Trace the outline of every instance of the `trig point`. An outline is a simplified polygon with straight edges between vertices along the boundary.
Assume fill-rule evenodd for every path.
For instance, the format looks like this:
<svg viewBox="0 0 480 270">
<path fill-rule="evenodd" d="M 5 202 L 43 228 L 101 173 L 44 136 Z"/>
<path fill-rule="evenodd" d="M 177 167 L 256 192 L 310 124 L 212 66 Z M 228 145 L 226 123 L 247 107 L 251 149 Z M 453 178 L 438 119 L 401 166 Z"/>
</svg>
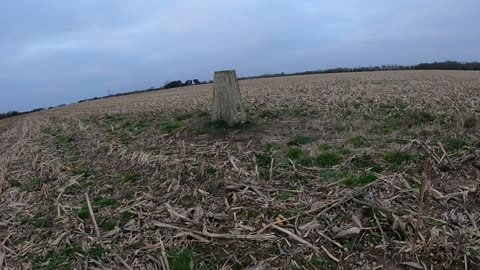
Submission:
<svg viewBox="0 0 480 270">
<path fill-rule="evenodd" d="M 238 81 L 235 70 L 227 70 L 225 71 L 215 71 L 214 76 L 213 94 L 214 98 L 213 120 L 223 120 L 230 126 L 237 124 L 246 123 L 247 117 L 242 100 Z"/>
</svg>

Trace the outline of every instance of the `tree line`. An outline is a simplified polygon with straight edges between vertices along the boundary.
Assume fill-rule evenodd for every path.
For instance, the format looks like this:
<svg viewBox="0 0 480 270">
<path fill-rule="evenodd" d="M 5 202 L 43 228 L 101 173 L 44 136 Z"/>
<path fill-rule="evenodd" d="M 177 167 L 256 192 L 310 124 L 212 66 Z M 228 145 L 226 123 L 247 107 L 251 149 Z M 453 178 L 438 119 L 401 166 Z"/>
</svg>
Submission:
<svg viewBox="0 0 480 270">
<path fill-rule="evenodd" d="M 259 78 L 279 77 L 286 76 L 306 75 L 317 74 L 339 73 L 354 72 L 361 72 L 384 71 L 412 70 L 480 70 L 480 62 L 466 62 L 447 61 L 443 62 L 422 63 L 415 65 L 385 65 L 379 66 L 357 67 L 350 68 L 344 67 L 329 69 L 317 70 L 300 72 L 292 73 L 287 73 L 265 74 L 257 76 L 241 77 L 240 80 Z"/>
<path fill-rule="evenodd" d="M 401 65 L 384 65 L 380 66 L 358 67 L 349 68 L 345 67 L 330 69 L 308 71 L 293 73 L 287 73 L 265 74 L 257 76 L 244 77 L 240 77 L 239 80 L 259 78 L 279 77 L 286 76 L 335 73 L 356 72 L 386 71 L 407 70 L 480 70 L 480 62 L 469 62 L 445 61 L 444 62 L 422 63 L 415 65 L 409 65 L 405 66 Z M 129 95 L 173 88 L 201 84 L 211 83 L 214 81 L 200 81 L 197 79 L 192 80 L 187 80 L 183 82 L 179 80 L 167 82 L 161 87 L 153 87 L 141 90 L 137 90 L 100 97 L 96 97 L 89 99 L 84 99 L 77 102 L 78 103 L 112 97 Z M 39 108 L 33 110 L 24 112 L 12 111 L 4 113 L 0 113 L 0 119 L 2 119 L 45 110 L 45 108 Z M 55 107 L 65 106 L 64 104 Z M 50 107 L 48 109 L 55 108 L 54 107 Z"/>
</svg>

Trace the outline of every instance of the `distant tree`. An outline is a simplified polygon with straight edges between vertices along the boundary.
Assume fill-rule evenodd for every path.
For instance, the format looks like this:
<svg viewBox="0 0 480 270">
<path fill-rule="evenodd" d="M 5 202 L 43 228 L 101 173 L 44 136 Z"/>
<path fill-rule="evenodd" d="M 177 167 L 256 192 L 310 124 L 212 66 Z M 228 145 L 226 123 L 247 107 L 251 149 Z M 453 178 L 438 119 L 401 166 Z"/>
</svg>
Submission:
<svg viewBox="0 0 480 270">
<path fill-rule="evenodd" d="M 37 112 L 45 110 L 45 108 L 37 108 L 35 109 L 34 109 L 28 112 L 29 113 Z"/>
<path fill-rule="evenodd" d="M 176 80 L 178 81 L 174 81 L 170 82 L 164 86 L 165 89 L 174 88 L 183 86 L 182 81 L 180 80 Z"/>
<path fill-rule="evenodd" d="M 197 79 L 194 79 L 193 82 L 195 85 L 200 84 L 202 83 Z"/>
<path fill-rule="evenodd" d="M 10 112 L 2 113 L 0 115 L 0 119 L 3 119 L 12 117 L 17 116 L 23 114 L 17 111 L 8 111 Z"/>
<path fill-rule="evenodd" d="M 443 62 L 423 63 L 416 65 L 414 69 L 433 70 L 480 70 L 480 63 L 478 62 L 464 63 L 453 61 L 447 61 Z"/>
</svg>

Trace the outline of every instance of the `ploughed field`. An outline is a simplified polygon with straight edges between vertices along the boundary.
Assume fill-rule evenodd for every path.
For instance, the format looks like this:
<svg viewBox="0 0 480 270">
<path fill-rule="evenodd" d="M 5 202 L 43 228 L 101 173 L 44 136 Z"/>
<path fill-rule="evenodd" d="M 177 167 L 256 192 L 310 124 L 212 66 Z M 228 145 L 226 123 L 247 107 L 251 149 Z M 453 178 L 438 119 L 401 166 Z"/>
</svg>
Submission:
<svg viewBox="0 0 480 270">
<path fill-rule="evenodd" d="M 262 269 L 383 269 L 422 269 L 480 269 L 480 259 L 480 76 L 480 72 L 444 71 L 402 71 L 316 75 L 249 80 L 240 83 L 249 119 L 248 123 L 231 128 L 209 119 L 213 103 L 211 85 L 194 86 L 87 102 L 0 121 L 0 268 L 13 269 L 239 269 L 256 266 Z"/>
</svg>

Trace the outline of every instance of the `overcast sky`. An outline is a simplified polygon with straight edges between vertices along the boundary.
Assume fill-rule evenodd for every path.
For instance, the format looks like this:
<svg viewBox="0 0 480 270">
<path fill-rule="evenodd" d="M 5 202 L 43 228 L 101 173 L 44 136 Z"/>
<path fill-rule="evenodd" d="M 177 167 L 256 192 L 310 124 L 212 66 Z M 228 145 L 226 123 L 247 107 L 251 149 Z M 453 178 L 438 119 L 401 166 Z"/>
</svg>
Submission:
<svg viewBox="0 0 480 270">
<path fill-rule="evenodd" d="M 396 1 L 374 0 L 298 1 L 270 0 L 185 0 L 169 1 L 147 0 L 94 0 L 72 1 L 48 0 L 0 0 L 0 111 L 17 110 L 28 110 L 39 107 L 47 107 L 97 96 L 163 85 L 167 80 L 190 79 L 211 80 L 214 71 L 235 68 L 239 76 L 330 68 L 392 64 L 412 64 L 442 60 L 480 61 L 480 0 L 408 0 Z"/>
</svg>

